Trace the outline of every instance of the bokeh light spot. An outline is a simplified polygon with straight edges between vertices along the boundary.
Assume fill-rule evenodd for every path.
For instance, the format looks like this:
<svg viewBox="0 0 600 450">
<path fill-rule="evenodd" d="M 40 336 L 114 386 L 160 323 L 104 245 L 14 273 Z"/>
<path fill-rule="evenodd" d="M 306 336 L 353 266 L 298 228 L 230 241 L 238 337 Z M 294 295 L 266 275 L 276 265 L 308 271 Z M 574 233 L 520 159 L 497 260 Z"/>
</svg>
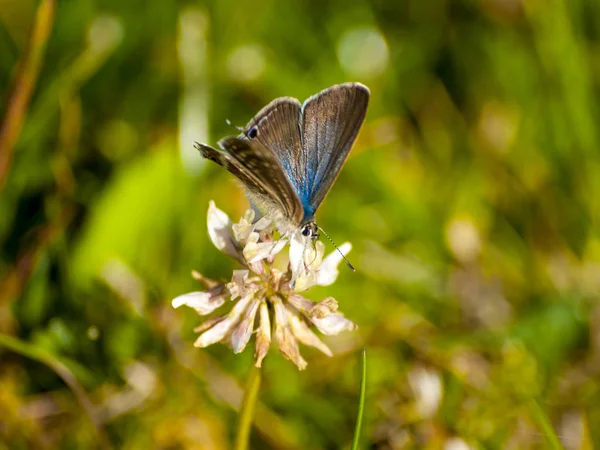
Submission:
<svg viewBox="0 0 600 450">
<path fill-rule="evenodd" d="M 387 67 L 389 59 L 389 53 L 386 41 L 380 31 L 374 28 L 360 28 L 351 30 L 342 35 L 338 45 L 338 58 L 344 70 L 350 75 L 362 78 L 373 78 L 383 73 Z"/>
<path fill-rule="evenodd" d="M 110 50 L 120 44 L 124 35 L 124 28 L 122 22 L 118 17 L 110 15 L 100 15 L 94 19 L 89 28 L 88 33 L 88 40 L 91 51 L 97 54 L 100 54 Z"/>
<path fill-rule="evenodd" d="M 473 261 L 480 252 L 482 243 L 480 234 L 474 223 L 469 219 L 455 219 L 448 224 L 446 231 L 447 242 L 450 249 L 457 259 L 464 262 Z"/>
<path fill-rule="evenodd" d="M 263 74 L 265 67 L 265 60 L 264 53 L 261 47 L 253 44 L 249 44 L 238 47 L 232 51 L 227 61 L 227 72 L 231 78 L 240 82 L 250 82 L 255 80 Z"/>
</svg>

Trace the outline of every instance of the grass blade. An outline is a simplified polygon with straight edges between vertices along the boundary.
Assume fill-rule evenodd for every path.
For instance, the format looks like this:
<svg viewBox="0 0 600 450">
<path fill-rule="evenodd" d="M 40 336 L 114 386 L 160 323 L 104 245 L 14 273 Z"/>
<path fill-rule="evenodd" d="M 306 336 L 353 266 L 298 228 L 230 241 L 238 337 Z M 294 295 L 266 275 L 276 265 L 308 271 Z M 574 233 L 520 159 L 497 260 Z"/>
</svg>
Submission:
<svg viewBox="0 0 600 450">
<path fill-rule="evenodd" d="M 3 188 L 11 165 L 13 148 L 16 143 L 25 119 L 29 103 L 35 87 L 45 54 L 46 44 L 49 38 L 53 23 L 56 4 L 56 0 L 42 0 L 37 9 L 27 49 L 20 63 L 12 88 L 9 101 L 0 129 L 0 191 Z"/>
<path fill-rule="evenodd" d="M 548 417 L 538 402 L 534 398 L 530 402 L 530 410 L 534 419 L 539 426 L 544 436 L 548 442 L 548 448 L 555 450 L 565 450 L 553 427 Z"/>
<path fill-rule="evenodd" d="M 366 350 L 364 347 L 361 352 L 362 374 L 361 380 L 361 384 L 358 409 L 353 441 L 352 450 L 357 450 L 359 447 L 360 438 L 364 409 L 366 389 L 367 372 L 366 363 Z"/>
<path fill-rule="evenodd" d="M 81 385 L 69 367 L 48 352 L 37 348 L 35 346 L 8 335 L 0 334 L 0 347 L 4 347 L 23 356 L 36 361 L 47 366 L 55 372 L 65 383 L 69 387 L 95 427 L 99 440 L 98 444 L 100 448 L 111 448 L 109 442 L 102 425 L 96 414 L 94 406 Z"/>
</svg>

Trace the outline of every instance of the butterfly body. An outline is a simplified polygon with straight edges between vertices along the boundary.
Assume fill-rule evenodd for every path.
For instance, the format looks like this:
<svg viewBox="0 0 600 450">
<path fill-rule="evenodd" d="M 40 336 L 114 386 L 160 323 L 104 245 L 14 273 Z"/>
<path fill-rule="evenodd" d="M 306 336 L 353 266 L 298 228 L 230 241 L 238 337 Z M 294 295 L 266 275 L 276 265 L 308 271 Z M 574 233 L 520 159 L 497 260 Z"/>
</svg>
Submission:
<svg viewBox="0 0 600 450">
<path fill-rule="evenodd" d="M 318 238 L 318 228 L 315 221 L 315 213 L 337 177 L 355 140 L 366 113 L 369 97 L 369 88 L 359 83 L 345 83 L 330 87 L 309 98 L 302 104 L 296 99 L 288 97 L 278 98 L 267 105 L 248 123 L 240 136 L 224 138 L 218 142 L 222 152 L 204 144 L 196 144 L 202 156 L 217 163 L 233 174 L 248 191 L 252 200 L 263 207 L 284 233 L 300 230 L 304 237 Z"/>
</svg>

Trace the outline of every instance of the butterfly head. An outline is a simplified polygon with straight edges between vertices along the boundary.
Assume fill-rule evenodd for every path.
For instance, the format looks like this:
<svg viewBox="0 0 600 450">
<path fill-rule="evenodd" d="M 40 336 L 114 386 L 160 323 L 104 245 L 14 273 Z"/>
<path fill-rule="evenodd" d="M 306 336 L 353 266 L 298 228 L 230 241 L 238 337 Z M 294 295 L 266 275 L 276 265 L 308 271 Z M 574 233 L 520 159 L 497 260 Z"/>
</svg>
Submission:
<svg viewBox="0 0 600 450">
<path fill-rule="evenodd" d="M 317 222 L 312 221 L 304 224 L 300 227 L 301 234 L 306 237 L 310 237 L 313 241 L 319 238 L 319 229 L 316 223 Z"/>
</svg>

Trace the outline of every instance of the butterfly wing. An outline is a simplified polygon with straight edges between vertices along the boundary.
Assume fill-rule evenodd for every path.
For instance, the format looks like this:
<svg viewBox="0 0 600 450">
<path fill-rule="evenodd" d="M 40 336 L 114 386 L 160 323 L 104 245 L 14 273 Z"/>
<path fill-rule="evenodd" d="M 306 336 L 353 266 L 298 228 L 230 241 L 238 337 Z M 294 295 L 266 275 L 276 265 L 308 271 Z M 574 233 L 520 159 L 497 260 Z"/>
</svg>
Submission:
<svg viewBox="0 0 600 450">
<path fill-rule="evenodd" d="M 253 198 L 268 208 L 278 210 L 284 218 L 295 223 L 299 223 L 303 215 L 303 208 L 293 188 L 286 177 L 282 168 L 275 155 L 260 142 L 234 137 L 227 137 L 218 142 L 219 146 L 224 151 L 219 151 L 205 144 L 196 143 L 196 148 L 201 152 L 202 156 L 222 166 L 242 182 Z"/>
<path fill-rule="evenodd" d="M 286 97 L 276 99 L 263 108 L 246 126 L 241 136 L 237 138 L 225 138 L 218 143 L 225 152 L 220 152 L 202 144 L 198 144 L 203 156 L 220 164 L 237 177 L 261 203 L 270 203 L 283 212 L 287 219 L 297 225 L 313 219 L 314 214 L 337 177 L 354 141 L 365 116 L 369 97 L 369 89 L 359 83 L 347 83 L 331 87 L 311 97 L 302 106 L 297 99 Z"/>
<path fill-rule="evenodd" d="M 260 111 L 256 115 L 245 127 L 243 135 L 246 139 L 257 140 L 276 156 L 284 169 L 290 183 L 297 189 L 299 184 L 300 174 L 297 163 L 301 150 L 300 122 L 301 104 L 296 98 L 282 97 L 271 102 Z"/>
<path fill-rule="evenodd" d="M 301 110 L 301 139 L 302 149 L 298 164 L 301 175 L 302 184 L 298 189 L 298 195 L 304 207 L 305 221 L 312 217 L 335 181 L 355 140 L 366 114 L 370 93 L 367 87 L 359 83 L 346 83 L 333 86 L 307 99 Z"/>
</svg>

